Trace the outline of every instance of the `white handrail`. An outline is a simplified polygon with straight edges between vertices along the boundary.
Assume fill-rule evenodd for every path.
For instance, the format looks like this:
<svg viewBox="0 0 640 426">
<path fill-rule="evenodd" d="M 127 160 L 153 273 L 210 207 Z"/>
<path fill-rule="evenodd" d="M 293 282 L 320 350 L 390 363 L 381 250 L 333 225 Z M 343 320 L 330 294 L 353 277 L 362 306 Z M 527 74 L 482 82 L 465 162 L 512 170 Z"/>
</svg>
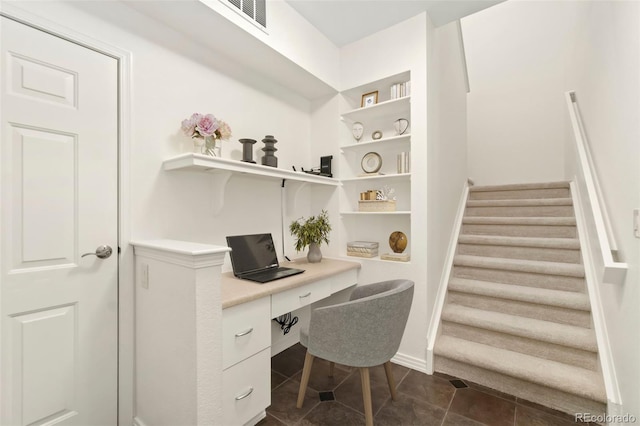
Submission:
<svg viewBox="0 0 640 426">
<path fill-rule="evenodd" d="M 574 136 L 578 164 L 586 190 L 591 215 L 595 225 L 595 230 L 601 253 L 604 269 L 602 277 L 603 282 L 623 284 L 628 267 L 626 263 L 618 262 L 614 259 L 614 255 L 617 251 L 617 246 L 609 217 L 605 208 L 604 200 L 597 177 L 596 171 L 587 141 L 585 130 L 580 116 L 575 93 L 574 91 L 567 91 L 565 95 Z"/>
</svg>

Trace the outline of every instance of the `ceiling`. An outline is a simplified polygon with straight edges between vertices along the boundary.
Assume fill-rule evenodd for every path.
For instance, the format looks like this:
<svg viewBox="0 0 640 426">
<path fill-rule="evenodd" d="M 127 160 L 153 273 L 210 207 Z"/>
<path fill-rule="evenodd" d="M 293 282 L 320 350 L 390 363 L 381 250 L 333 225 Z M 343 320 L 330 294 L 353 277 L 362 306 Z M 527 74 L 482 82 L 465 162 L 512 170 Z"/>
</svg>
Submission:
<svg viewBox="0 0 640 426">
<path fill-rule="evenodd" d="M 336 45 L 340 47 L 355 41 L 426 11 L 435 26 L 440 26 L 507 0 L 284 0 Z"/>
</svg>

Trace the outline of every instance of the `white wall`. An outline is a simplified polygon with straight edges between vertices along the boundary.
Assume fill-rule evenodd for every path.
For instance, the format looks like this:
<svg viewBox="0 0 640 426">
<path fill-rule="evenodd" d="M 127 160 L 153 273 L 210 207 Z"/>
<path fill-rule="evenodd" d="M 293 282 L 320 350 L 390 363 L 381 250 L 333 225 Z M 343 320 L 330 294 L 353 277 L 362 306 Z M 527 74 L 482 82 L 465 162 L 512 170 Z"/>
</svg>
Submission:
<svg viewBox="0 0 640 426">
<path fill-rule="evenodd" d="M 462 19 L 471 91 L 468 99 L 469 174 L 476 184 L 500 184 L 555 181 L 563 179 L 563 160 L 566 113 L 564 109 L 564 82 L 573 18 L 570 2 L 510 0 Z"/>
<path fill-rule="evenodd" d="M 426 218 L 427 201 L 425 193 L 427 181 L 427 135 L 426 118 L 427 114 L 426 47 L 427 36 L 426 27 L 427 17 L 424 13 L 358 41 L 345 46 L 341 50 L 341 89 L 344 90 L 410 70 L 411 74 L 411 155 L 412 159 L 411 196 L 411 235 L 408 235 L 411 252 L 411 264 L 393 264 L 389 262 L 367 262 L 360 274 L 361 282 L 370 283 L 386 279 L 409 278 L 415 281 L 414 301 L 406 329 L 405 335 L 399 350 L 405 362 L 419 369 L 426 369 L 426 335 L 429 318 L 427 314 L 427 273 L 425 260 L 427 255 L 427 227 Z M 388 251 L 388 247 L 380 245 L 380 252 Z"/>
<path fill-rule="evenodd" d="M 224 143 L 223 158 L 241 158 L 240 138 L 262 139 L 266 134 L 273 134 L 279 142 L 276 146 L 280 167 L 290 169 L 292 165 L 310 167 L 318 163 L 309 153 L 312 130 L 311 102 L 267 80 L 259 74 L 248 72 L 229 58 L 205 48 L 200 44 L 119 2 L 46 2 L 17 2 L 13 5 L 38 18 L 131 53 L 131 97 L 130 102 L 131 126 L 125 137 L 129 142 L 129 185 L 131 210 L 123 218 L 123 226 L 129 229 L 132 239 L 169 238 L 224 245 L 226 235 L 256 232 L 272 232 L 278 246 L 281 240 L 280 199 L 280 183 L 263 181 L 240 176 L 231 178 L 226 191 L 224 208 L 217 217 L 212 214 L 212 177 L 206 174 L 183 172 L 166 172 L 162 170 L 162 160 L 192 150 L 192 142 L 180 131 L 180 122 L 194 112 L 211 113 L 230 124 L 233 132 L 232 139 Z M 133 386 L 131 372 L 133 323 L 126 319 L 121 325 L 121 366 L 130 373 L 121 375 L 120 403 L 122 424 L 129 424 L 133 415 Z M 132 293 L 133 281 L 120 282 L 122 294 Z M 122 316 L 131 318 L 129 301 L 120 307 Z M 254 159 L 260 160 L 262 143 L 255 144 Z M 299 204 L 300 212 L 291 215 L 307 214 L 310 206 Z M 230 270 L 228 256 L 222 269 Z"/>
<path fill-rule="evenodd" d="M 428 133 L 427 156 L 427 172 L 428 176 L 426 192 L 427 203 L 429 207 L 427 214 L 427 283 L 427 314 L 430 319 L 434 303 L 443 272 L 454 223 L 463 188 L 467 178 L 467 97 L 462 50 L 456 21 L 436 29 L 428 22 L 428 44 L 427 62 L 428 89 L 427 93 L 428 103 L 427 128 Z"/>
<path fill-rule="evenodd" d="M 131 52 L 132 56 L 131 196 L 132 200 L 131 222 L 132 237 L 136 239 L 163 238 L 183 239 L 225 245 L 225 236 L 238 233 L 269 232 L 280 242 L 280 184 L 242 177 L 232 177 L 226 191 L 224 208 L 217 217 L 212 214 L 211 177 L 207 174 L 162 171 L 162 160 L 192 150 L 191 140 L 180 131 L 180 122 L 194 112 L 211 113 L 230 124 L 234 136 L 223 144 L 223 158 L 241 159 L 241 144 L 236 141 L 243 137 L 259 140 L 254 147 L 254 159 L 259 162 L 262 155 L 260 140 L 267 134 L 273 134 L 277 140 L 279 167 L 290 169 L 292 165 L 310 166 L 309 142 L 311 130 L 310 101 L 272 84 L 258 76 L 238 72 L 232 60 L 212 52 L 203 52 L 196 42 L 119 3 L 88 4 L 81 2 L 70 6 L 37 2 L 38 11 L 45 11 L 48 18 Z M 225 269 L 231 268 L 227 260 Z"/>
<path fill-rule="evenodd" d="M 630 264 L 625 283 L 620 287 L 605 283 L 599 288 L 623 406 L 622 413 L 629 413 L 640 419 L 640 342 L 637 331 L 640 324 L 640 311 L 637 304 L 640 299 L 640 277 L 638 271 L 640 264 L 640 240 L 633 237 L 632 210 L 640 207 L 640 109 L 639 97 L 640 89 L 640 4 L 636 2 L 576 2 L 574 12 L 577 21 L 571 52 L 571 72 L 567 79 L 567 89 L 575 89 L 578 102 L 600 183 L 603 190 L 622 261 Z"/>
</svg>

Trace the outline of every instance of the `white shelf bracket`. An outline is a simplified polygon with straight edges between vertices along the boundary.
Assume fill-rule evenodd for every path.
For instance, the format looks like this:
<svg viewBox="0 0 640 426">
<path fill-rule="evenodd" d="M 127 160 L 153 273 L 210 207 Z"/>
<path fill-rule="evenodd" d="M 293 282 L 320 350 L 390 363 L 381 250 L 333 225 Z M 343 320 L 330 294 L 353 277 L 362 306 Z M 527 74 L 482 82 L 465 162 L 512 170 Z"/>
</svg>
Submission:
<svg viewBox="0 0 640 426">
<path fill-rule="evenodd" d="M 230 171 L 219 171 L 212 174 L 211 183 L 211 197 L 212 215 L 217 216 L 221 212 L 224 205 L 225 194 L 226 190 L 227 184 L 233 173 Z"/>
</svg>

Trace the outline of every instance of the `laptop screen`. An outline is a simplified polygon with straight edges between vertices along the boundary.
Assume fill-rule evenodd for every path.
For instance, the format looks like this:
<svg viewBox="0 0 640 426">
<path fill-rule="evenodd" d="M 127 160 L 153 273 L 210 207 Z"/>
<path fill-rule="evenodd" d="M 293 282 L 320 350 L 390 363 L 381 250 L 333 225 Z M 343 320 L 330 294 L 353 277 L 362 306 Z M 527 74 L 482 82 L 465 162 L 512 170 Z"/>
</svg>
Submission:
<svg viewBox="0 0 640 426">
<path fill-rule="evenodd" d="M 230 254 L 233 270 L 236 276 L 246 273 L 278 266 L 278 262 L 275 248 L 271 234 L 261 234 L 230 236 L 226 237 L 228 246 L 232 249 Z"/>
</svg>

